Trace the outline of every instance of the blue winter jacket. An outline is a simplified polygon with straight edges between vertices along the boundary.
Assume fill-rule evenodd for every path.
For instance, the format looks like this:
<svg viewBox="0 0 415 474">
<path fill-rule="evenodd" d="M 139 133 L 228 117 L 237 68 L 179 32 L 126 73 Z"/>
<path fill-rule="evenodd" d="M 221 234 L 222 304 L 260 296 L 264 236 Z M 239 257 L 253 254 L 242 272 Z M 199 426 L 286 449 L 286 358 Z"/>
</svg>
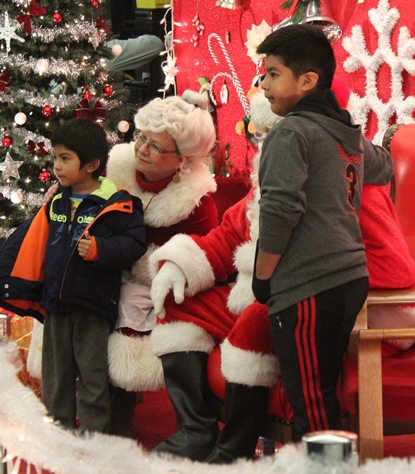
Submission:
<svg viewBox="0 0 415 474">
<path fill-rule="evenodd" d="M 0 300 L 0 305 L 23 315 L 28 314 L 38 317 L 44 310 L 56 312 L 67 311 L 80 311 L 97 313 L 114 325 L 117 317 L 122 271 L 128 268 L 146 252 L 145 228 L 141 201 L 124 190 L 118 191 L 113 183 L 105 178 L 100 178 L 101 184 L 100 188 L 84 198 L 76 211 L 72 223 L 70 218 L 72 205 L 68 188 L 60 188 L 48 208 L 44 207 L 30 223 L 23 224 L 8 239 L 0 250 Z M 79 256 L 77 244 L 87 229 L 94 240 L 91 250 L 85 259 Z"/>
</svg>

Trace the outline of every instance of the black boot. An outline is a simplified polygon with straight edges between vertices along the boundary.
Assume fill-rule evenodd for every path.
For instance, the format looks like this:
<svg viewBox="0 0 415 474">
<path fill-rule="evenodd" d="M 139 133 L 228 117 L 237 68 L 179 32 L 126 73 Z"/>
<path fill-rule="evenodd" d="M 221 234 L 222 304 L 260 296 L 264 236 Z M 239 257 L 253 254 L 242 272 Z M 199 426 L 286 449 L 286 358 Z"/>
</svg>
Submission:
<svg viewBox="0 0 415 474">
<path fill-rule="evenodd" d="M 217 418 L 212 401 L 213 396 L 208 385 L 206 370 L 208 353 L 192 351 L 190 352 L 180 352 L 168 354 L 161 356 L 165 380 L 165 385 L 177 417 L 178 430 L 175 434 L 154 448 L 154 452 L 164 452 L 198 461 L 204 460 L 214 447 L 219 433 Z"/>
<path fill-rule="evenodd" d="M 266 419 L 269 390 L 267 387 L 254 386 L 252 387 L 226 381 L 225 404 L 225 423 L 215 448 L 204 461 L 211 464 L 229 464 L 240 458 L 253 459 L 261 428 Z"/>
</svg>

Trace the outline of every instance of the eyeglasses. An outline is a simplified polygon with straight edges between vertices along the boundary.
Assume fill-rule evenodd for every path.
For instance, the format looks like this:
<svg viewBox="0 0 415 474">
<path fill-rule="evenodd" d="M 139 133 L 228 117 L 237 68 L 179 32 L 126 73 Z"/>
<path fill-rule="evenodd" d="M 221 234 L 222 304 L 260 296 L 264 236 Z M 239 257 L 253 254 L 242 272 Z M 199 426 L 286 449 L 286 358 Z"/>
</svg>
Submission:
<svg viewBox="0 0 415 474">
<path fill-rule="evenodd" d="M 147 148 L 149 149 L 150 153 L 157 154 L 165 154 L 174 153 L 178 155 L 180 155 L 180 154 L 177 148 L 174 150 L 165 150 L 154 143 L 153 142 L 149 142 L 147 138 L 141 131 L 137 130 L 136 130 L 133 135 L 134 140 L 140 144 L 140 146 L 146 144 Z"/>
</svg>

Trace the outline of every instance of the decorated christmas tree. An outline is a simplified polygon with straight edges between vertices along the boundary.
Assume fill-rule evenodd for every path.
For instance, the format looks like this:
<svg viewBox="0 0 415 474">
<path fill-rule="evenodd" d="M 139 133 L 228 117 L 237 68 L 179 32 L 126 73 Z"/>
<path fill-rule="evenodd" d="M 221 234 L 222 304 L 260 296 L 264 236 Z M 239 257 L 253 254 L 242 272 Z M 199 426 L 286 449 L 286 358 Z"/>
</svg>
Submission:
<svg viewBox="0 0 415 474">
<path fill-rule="evenodd" d="M 31 0 L 5 0 L 0 3 L 0 242 L 10 234 L 17 225 L 34 214 L 41 204 L 44 193 L 54 181 L 52 152 L 49 137 L 58 126 L 69 118 L 86 116 L 101 122 L 107 133 L 110 144 L 123 140 L 123 132 L 128 131 L 128 111 L 123 105 L 127 93 L 120 80 L 120 74 L 109 71 L 107 64 L 107 53 L 103 45 L 109 34 L 109 21 L 105 18 L 104 0 L 86 0 L 82 2 L 71 0 L 42 0 L 38 3 Z"/>
</svg>

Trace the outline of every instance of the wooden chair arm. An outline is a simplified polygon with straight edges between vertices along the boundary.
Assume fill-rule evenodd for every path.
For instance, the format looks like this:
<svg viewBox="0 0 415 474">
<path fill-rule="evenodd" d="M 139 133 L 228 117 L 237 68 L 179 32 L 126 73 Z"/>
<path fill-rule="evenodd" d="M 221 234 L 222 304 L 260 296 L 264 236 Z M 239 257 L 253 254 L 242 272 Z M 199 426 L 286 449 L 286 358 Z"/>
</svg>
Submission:
<svg viewBox="0 0 415 474">
<path fill-rule="evenodd" d="M 388 305 L 411 304 L 415 304 L 415 288 L 411 288 L 409 289 L 383 290 L 370 290 L 367 298 L 367 302 L 368 306 L 377 305 Z"/>
<path fill-rule="evenodd" d="M 359 420 L 359 447 L 360 461 L 363 463 L 367 459 L 383 459 L 383 416 L 382 393 L 382 374 L 381 351 L 382 341 L 388 339 L 411 339 L 415 338 L 415 328 L 401 328 L 397 329 L 362 329 L 359 331 L 358 354 Z"/>
</svg>

